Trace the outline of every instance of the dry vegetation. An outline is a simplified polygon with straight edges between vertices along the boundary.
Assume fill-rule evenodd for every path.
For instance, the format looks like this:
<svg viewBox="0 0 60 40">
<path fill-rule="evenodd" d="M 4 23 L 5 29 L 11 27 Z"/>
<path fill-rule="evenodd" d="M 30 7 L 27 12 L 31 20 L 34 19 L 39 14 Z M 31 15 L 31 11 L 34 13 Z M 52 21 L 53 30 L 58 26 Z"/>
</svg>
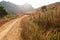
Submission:
<svg viewBox="0 0 60 40">
<path fill-rule="evenodd" d="M 19 17 L 20 16 L 15 15 L 11 16 L 9 15 L 7 15 L 1 18 L 0 19 L 0 27 L 7 22 L 8 22 Z"/>
<path fill-rule="evenodd" d="M 21 25 L 22 29 L 23 27 L 22 36 L 23 40 L 60 40 L 60 10 L 59 6 L 60 8 L 59 4 L 57 7 L 56 5 L 58 4 L 54 5 L 50 5 L 49 7 L 49 4 L 46 8 L 46 6 L 40 7 L 42 8 L 37 9 L 33 16 L 31 16 L 26 19 L 26 18 L 22 20 Z"/>
<path fill-rule="evenodd" d="M 12 20 L 12 18 L 2 17 L 4 18 L 0 18 L 0 27 L 7 22 L 10 22 L 8 21 Z"/>
<path fill-rule="evenodd" d="M 3 18 L 1 19 L 0 20 L 0 26 L 2 26 L 5 22 L 9 21 L 7 19 Z"/>
</svg>

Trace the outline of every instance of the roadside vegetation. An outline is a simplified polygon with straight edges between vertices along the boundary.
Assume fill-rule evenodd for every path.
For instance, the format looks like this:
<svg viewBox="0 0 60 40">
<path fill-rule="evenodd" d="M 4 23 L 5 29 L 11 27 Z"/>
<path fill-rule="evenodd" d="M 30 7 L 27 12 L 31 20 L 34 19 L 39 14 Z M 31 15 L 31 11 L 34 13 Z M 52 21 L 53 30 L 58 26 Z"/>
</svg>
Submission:
<svg viewBox="0 0 60 40">
<path fill-rule="evenodd" d="M 16 14 L 12 15 L 9 15 L 9 14 L 3 6 L 0 6 L 0 27 L 5 23 L 9 21 L 18 17 Z"/>
<path fill-rule="evenodd" d="M 21 35 L 23 39 L 24 40 L 60 40 L 60 9 L 54 5 L 49 7 L 45 6 L 41 7 L 42 8 L 37 9 L 33 16 L 31 16 L 22 20 L 21 25 L 22 29 L 23 27 L 22 34 L 23 35 Z"/>
</svg>

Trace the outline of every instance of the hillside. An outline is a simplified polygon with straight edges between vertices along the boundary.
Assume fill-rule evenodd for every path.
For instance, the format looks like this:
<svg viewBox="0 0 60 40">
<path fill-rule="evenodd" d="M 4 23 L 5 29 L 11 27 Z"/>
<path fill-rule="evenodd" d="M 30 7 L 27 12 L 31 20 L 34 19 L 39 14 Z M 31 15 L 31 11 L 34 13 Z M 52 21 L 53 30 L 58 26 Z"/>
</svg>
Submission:
<svg viewBox="0 0 60 40">
<path fill-rule="evenodd" d="M 55 3 L 43 6 L 37 9 L 33 12 L 30 12 L 33 14 L 30 14 L 29 18 L 28 16 L 26 20 L 25 17 L 21 22 L 21 27 L 23 28 L 22 35 L 23 40 L 60 40 L 60 2 L 56 2 L 58 3 Z"/>
<path fill-rule="evenodd" d="M 16 13 L 17 14 L 26 12 L 31 11 L 34 9 L 31 5 L 26 3 L 27 4 L 21 5 L 17 5 L 13 3 L 4 1 L 1 1 L 0 4 L 0 6 L 6 7 L 4 8 L 6 9 L 8 13 L 12 14 Z"/>
</svg>

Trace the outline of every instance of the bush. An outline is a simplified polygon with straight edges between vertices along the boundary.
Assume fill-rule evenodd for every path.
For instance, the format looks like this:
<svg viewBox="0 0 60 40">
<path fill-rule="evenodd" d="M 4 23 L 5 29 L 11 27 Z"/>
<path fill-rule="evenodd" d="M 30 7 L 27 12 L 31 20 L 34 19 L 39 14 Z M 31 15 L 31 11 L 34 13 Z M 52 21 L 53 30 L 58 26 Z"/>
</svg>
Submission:
<svg viewBox="0 0 60 40">
<path fill-rule="evenodd" d="M 42 8 L 41 6 L 42 12 L 47 11 L 47 7 L 46 6 L 42 6 Z"/>
<path fill-rule="evenodd" d="M 5 7 L 0 6 L 0 18 L 6 16 L 8 14 L 4 8 Z"/>
</svg>

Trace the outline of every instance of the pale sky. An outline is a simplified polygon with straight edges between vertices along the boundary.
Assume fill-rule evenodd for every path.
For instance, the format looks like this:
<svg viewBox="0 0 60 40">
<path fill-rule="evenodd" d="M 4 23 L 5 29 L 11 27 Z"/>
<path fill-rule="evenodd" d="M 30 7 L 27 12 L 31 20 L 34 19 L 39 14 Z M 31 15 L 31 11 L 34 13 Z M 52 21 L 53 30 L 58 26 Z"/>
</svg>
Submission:
<svg viewBox="0 0 60 40">
<path fill-rule="evenodd" d="M 4 0 L 7 1 L 14 3 L 18 5 L 22 5 L 26 3 L 32 4 L 31 5 L 35 8 L 37 8 L 41 6 L 46 5 L 57 2 L 60 2 L 60 0 Z M 3 0 L 0 0 L 1 1 Z"/>
</svg>

